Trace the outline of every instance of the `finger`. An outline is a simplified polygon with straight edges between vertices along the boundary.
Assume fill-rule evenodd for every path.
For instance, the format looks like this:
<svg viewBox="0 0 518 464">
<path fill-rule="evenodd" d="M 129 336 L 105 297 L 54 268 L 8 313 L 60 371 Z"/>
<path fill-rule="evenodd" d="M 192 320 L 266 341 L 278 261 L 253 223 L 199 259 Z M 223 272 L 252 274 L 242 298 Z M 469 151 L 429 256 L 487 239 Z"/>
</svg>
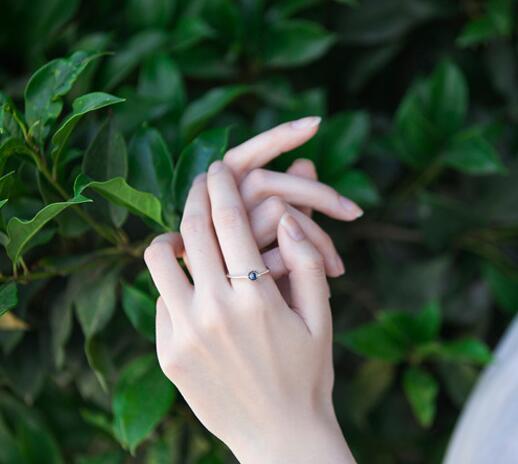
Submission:
<svg viewBox="0 0 518 464">
<path fill-rule="evenodd" d="M 287 174 L 261 169 L 255 169 L 247 175 L 240 185 L 240 192 L 247 209 L 250 210 L 266 198 L 270 196 L 281 196 L 288 204 L 308 206 L 334 218 L 347 221 L 352 221 L 362 216 L 363 212 L 357 204 L 347 198 L 342 196 L 332 188 L 320 182 L 308 179 L 291 176 Z"/>
<path fill-rule="evenodd" d="M 181 256 L 183 249 L 183 244 L 180 235 L 176 233 L 167 233 L 156 237 L 146 249 L 144 253 L 144 259 L 149 270 L 154 283 L 157 288 L 173 318 L 178 314 L 182 312 L 181 308 L 187 304 L 192 296 L 192 287 L 185 273 L 177 261 L 177 257 Z"/>
<path fill-rule="evenodd" d="M 308 238 L 313 244 L 324 258 L 326 272 L 329 276 L 336 277 L 343 274 L 345 270 L 342 260 L 338 254 L 332 241 L 328 234 L 317 224 L 310 218 L 300 211 L 284 202 L 280 197 L 270 197 L 250 212 L 250 222 L 254 236 L 259 247 L 261 249 L 269 245 L 275 241 L 277 237 L 277 226 L 282 216 L 287 212 L 294 216 Z"/>
<path fill-rule="evenodd" d="M 287 169 L 286 173 L 295 176 L 313 180 L 317 180 L 318 176 L 313 162 L 308 159 L 302 159 L 302 158 L 294 161 L 291 166 Z M 300 212 L 301 211 L 308 216 L 312 216 L 312 209 L 309 207 L 300 207 Z"/>
<path fill-rule="evenodd" d="M 263 271 L 265 267 L 250 227 L 249 221 L 231 171 L 221 161 L 216 161 L 210 166 L 208 176 L 208 188 L 212 211 L 212 217 L 221 251 L 229 273 L 235 275 L 246 275 L 252 270 Z M 275 285 L 270 276 L 266 274 L 260 278 L 266 285 Z M 234 279 L 232 283 L 242 281 L 239 279 Z"/>
<path fill-rule="evenodd" d="M 155 324 L 156 338 L 156 347 L 158 360 L 162 370 L 166 373 L 168 372 L 168 360 L 172 351 L 172 345 L 173 325 L 164 301 L 161 297 L 157 299 L 156 310 Z"/>
<path fill-rule="evenodd" d="M 320 117 L 311 116 L 282 124 L 268 131 L 262 133 L 229 150 L 224 157 L 224 161 L 233 172 L 238 180 L 246 173 L 255 168 L 261 167 L 265 165 L 270 161 L 283 153 L 291 150 L 301 145 L 311 138 L 317 132 L 321 119 Z"/>
<path fill-rule="evenodd" d="M 318 335 L 329 335 L 331 328 L 331 317 L 328 296 L 328 289 L 322 256 L 306 237 L 302 229 L 292 215 L 286 213 L 281 219 L 278 229 L 278 240 L 282 258 L 289 270 L 291 293 L 292 308 L 299 313 L 306 323 L 311 333 Z"/>
<path fill-rule="evenodd" d="M 189 269 L 195 285 L 201 288 L 220 288 L 229 286 L 214 230 L 212 225 L 210 203 L 207 187 L 206 174 L 201 174 L 194 181 L 187 198 L 180 228 L 185 248 Z"/>
</svg>

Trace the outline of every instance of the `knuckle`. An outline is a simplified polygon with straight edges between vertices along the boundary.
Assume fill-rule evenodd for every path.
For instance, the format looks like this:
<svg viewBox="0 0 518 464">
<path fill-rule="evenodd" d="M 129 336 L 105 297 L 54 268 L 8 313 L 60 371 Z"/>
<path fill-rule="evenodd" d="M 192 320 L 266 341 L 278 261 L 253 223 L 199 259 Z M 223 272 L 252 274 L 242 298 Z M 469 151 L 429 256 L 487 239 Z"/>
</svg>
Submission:
<svg viewBox="0 0 518 464">
<path fill-rule="evenodd" d="M 257 168 L 250 171 L 246 178 L 244 182 L 247 188 L 247 189 L 260 190 L 263 186 L 266 180 L 267 174 L 265 170 L 260 168 Z"/>
<path fill-rule="evenodd" d="M 155 242 L 157 243 L 152 243 L 145 249 L 144 254 L 144 259 L 146 263 L 151 263 L 155 262 L 163 257 L 165 253 L 170 252 L 170 245 L 165 242 Z"/>
<path fill-rule="evenodd" d="M 183 216 L 180 226 L 181 235 L 199 233 L 204 231 L 209 228 L 209 219 L 207 215 L 191 213 Z"/>
<path fill-rule="evenodd" d="M 241 227 L 245 222 L 245 214 L 243 210 L 238 206 L 228 206 L 218 209 L 214 214 L 214 219 L 222 228 L 229 229 L 236 229 Z"/>
<path fill-rule="evenodd" d="M 316 253 L 310 253 L 300 257 L 301 263 L 302 268 L 311 273 L 317 275 L 325 275 L 324 264 L 324 259 L 320 254 L 315 252 Z"/>
<path fill-rule="evenodd" d="M 265 201 L 267 209 L 270 213 L 276 217 L 281 217 L 285 213 L 287 209 L 286 204 L 279 196 L 271 196 Z"/>
</svg>

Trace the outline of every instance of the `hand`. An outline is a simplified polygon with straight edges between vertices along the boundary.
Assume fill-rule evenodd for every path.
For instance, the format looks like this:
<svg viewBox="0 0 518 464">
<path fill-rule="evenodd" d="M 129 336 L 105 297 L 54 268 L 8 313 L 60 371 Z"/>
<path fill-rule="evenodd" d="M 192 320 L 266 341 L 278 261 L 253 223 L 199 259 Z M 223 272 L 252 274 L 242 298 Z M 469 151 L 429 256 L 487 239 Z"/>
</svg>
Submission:
<svg viewBox="0 0 518 464">
<path fill-rule="evenodd" d="M 312 208 L 337 219 L 349 221 L 356 219 L 363 213 L 355 203 L 341 196 L 330 187 L 317 181 L 317 173 L 311 160 L 296 160 L 286 174 L 269 171 L 260 168 L 278 156 L 303 144 L 315 134 L 321 118 L 310 117 L 282 124 L 251 139 L 228 151 L 224 158 L 224 162 L 234 173 L 250 219 L 253 233 L 260 250 L 268 249 L 276 239 L 276 228 L 281 216 L 287 211 L 295 217 L 309 239 L 323 256 L 327 275 L 336 277 L 344 273 L 344 265 L 328 234 L 310 218 Z M 275 278 L 279 278 L 286 274 L 287 270 L 281 258 L 278 247 L 273 247 L 263 254 L 263 259 Z"/>
<path fill-rule="evenodd" d="M 292 215 L 285 212 L 277 228 L 277 237 L 282 258 L 289 271 L 292 305 L 287 305 L 270 274 L 262 275 L 257 281 L 228 279 L 225 274 L 245 274 L 252 270 L 264 270 L 264 264 L 232 173 L 222 162 L 215 162 L 207 175 L 197 178 L 188 196 L 181 226 L 185 250 L 190 261 L 193 287 L 175 258 L 182 248 L 179 234 L 166 234 L 156 238 L 146 250 L 145 259 L 160 295 L 157 305 L 157 353 L 162 370 L 178 388 L 198 418 L 209 430 L 226 443 L 243 464 L 332 463 L 337 464 L 353 462 L 335 416 L 331 397 L 334 377 L 332 361 L 332 325 L 323 259 Z"/>
</svg>

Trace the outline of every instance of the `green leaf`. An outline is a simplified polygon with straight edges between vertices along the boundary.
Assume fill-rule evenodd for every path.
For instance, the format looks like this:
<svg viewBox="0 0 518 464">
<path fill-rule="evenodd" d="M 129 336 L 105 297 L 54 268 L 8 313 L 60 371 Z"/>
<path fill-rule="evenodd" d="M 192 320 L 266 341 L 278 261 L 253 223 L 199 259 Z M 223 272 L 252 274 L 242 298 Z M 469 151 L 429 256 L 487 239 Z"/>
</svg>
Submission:
<svg viewBox="0 0 518 464">
<path fill-rule="evenodd" d="M 351 199 L 363 207 L 370 207 L 375 206 L 379 203 L 380 199 L 379 193 L 376 186 L 373 181 L 369 178 L 367 174 L 359 170 L 348 170 L 340 177 L 331 183 L 332 187 L 336 189 L 340 194 Z"/>
<path fill-rule="evenodd" d="M 447 165 L 467 174 L 480 175 L 484 174 L 505 173 L 506 169 L 502 162 L 498 153 L 495 149 L 485 138 L 480 128 L 474 127 L 463 131 L 455 135 L 446 148 L 443 154 L 443 162 Z"/>
<path fill-rule="evenodd" d="M 353 164 L 359 157 L 361 148 L 368 136 L 370 128 L 370 123 L 368 114 L 364 112 L 347 112 L 334 116 L 325 122 L 321 130 L 321 134 L 323 151 L 320 163 L 320 169 L 324 179 L 330 179 L 335 178 L 341 173 L 344 168 Z"/>
<path fill-rule="evenodd" d="M 127 184 L 126 180 L 121 177 L 117 177 L 106 181 L 93 181 L 81 173 L 76 179 L 74 185 L 74 190 L 77 195 L 84 191 L 85 189 L 90 188 L 94 190 L 112 203 L 126 208 L 133 213 L 139 216 L 150 219 L 167 229 L 162 219 L 162 210 L 160 202 L 154 195 L 146 192 L 142 192 L 133 188 Z"/>
<path fill-rule="evenodd" d="M 414 320 L 414 328 L 415 338 L 421 343 L 426 343 L 435 340 L 439 335 L 442 321 L 442 317 L 439 305 L 435 302 L 431 302 L 424 307 L 420 312 L 415 315 Z"/>
<path fill-rule="evenodd" d="M 272 67 L 286 67 L 303 65 L 315 60 L 324 55 L 327 51 L 335 42 L 335 36 L 317 23 L 305 20 L 284 20 L 272 25 L 270 29 L 266 31 L 266 37 L 262 53 L 262 57 L 265 64 Z"/>
<path fill-rule="evenodd" d="M 138 332 L 151 341 L 155 341 L 155 300 L 146 293 L 135 287 L 125 284 L 122 288 L 122 305 L 125 313 L 133 326 Z"/>
<path fill-rule="evenodd" d="M 12 309 L 17 305 L 18 301 L 18 295 L 16 283 L 12 282 L 0 285 L 0 317 L 8 311 Z"/>
<path fill-rule="evenodd" d="M 468 103 L 468 89 L 466 81 L 460 69 L 453 63 L 449 61 L 445 61 L 438 66 L 431 77 L 430 84 L 430 111 L 431 119 L 439 132 L 444 135 L 448 136 L 454 133 L 461 128 L 464 122 L 466 115 Z"/>
<path fill-rule="evenodd" d="M 129 0 L 126 4 L 126 17 L 129 25 L 137 29 L 151 28 L 155 27 L 162 28 L 166 27 L 171 17 L 176 4 L 176 0 Z"/>
<path fill-rule="evenodd" d="M 61 98 L 69 92 L 79 76 L 91 61 L 102 55 L 98 53 L 78 51 L 67 58 L 61 58 L 53 60 L 42 67 L 31 77 L 25 89 L 25 117 L 30 133 L 38 142 L 42 143 L 48 134 L 51 125 L 61 113 L 63 105 Z"/>
<path fill-rule="evenodd" d="M 163 202 L 171 202 L 172 192 L 173 167 L 172 156 L 169 151 L 166 144 L 161 135 L 156 129 L 148 127 L 142 127 L 135 134 L 130 142 L 128 152 L 129 163 L 128 170 L 128 181 L 135 188 L 139 190 L 151 193 Z"/>
<path fill-rule="evenodd" d="M 475 338 L 465 338 L 457 340 L 444 342 L 437 348 L 437 356 L 445 361 L 468 362 L 483 365 L 487 364 L 492 360 L 492 356 L 491 352 L 485 343 Z"/>
<path fill-rule="evenodd" d="M 403 377 L 403 385 L 405 393 L 414 413 L 420 424 L 424 427 L 429 427 L 433 422 L 436 412 L 436 400 L 439 390 L 439 385 L 435 378 L 424 369 L 417 367 L 410 367 L 405 370 Z"/>
<path fill-rule="evenodd" d="M 207 38 L 213 37 L 215 34 L 214 30 L 201 18 L 193 16 L 185 16 L 180 18 L 172 32 L 171 40 L 174 51 L 186 50 Z"/>
<path fill-rule="evenodd" d="M 366 418 L 370 411 L 379 403 L 383 396 L 391 386 L 394 380 L 396 370 L 394 365 L 384 361 L 374 360 L 368 360 L 362 364 L 355 374 L 350 387 L 350 391 L 346 394 L 348 401 L 350 413 L 354 420 L 360 427 L 366 425 Z"/>
<path fill-rule="evenodd" d="M 229 128 L 216 128 L 208 131 L 204 132 L 191 142 L 181 153 L 179 159 L 174 175 L 173 182 L 173 189 L 175 197 L 175 203 L 178 208 L 183 209 L 192 182 L 197 175 L 207 170 L 208 166 L 215 160 L 222 159 L 227 148 L 228 142 Z"/>
<path fill-rule="evenodd" d="M 414 167 L 419 168 L 425 167 L 435 156 L 440 142 L 440 136 L 430 119 L 427 110 L 430 98 L 430 87 L 427 81 L 417 81 L 407 92 L 399 106 L 395 118 L 395 133 L 394 144 L 404 162 Z"/>
<path fill-rule="evenodd" d="M 518 273 L 510 270 L 506 272 L 490 264 L 486 264 L 484 271 L 484 275 L 485 279 L 488 283 L 492 293 L 497 302 L 500 307 L 511 314 L 518 314 Z"/>
<path fill-rule="evenodd" d="M 109 263 L 93 268 L 89 267 L 73 274 L 70 285 L 74 286 L 77 290 L 73 298 L 77 316 L 86 339 L 89 339 L 103 330 L 111 318 L 115 309 L 116 301 L 116 291 L 118 280 L 120 270 L 118 266 L 113 267 L 113 263 Z"/>
<path fill-rule="evenodd" d="M 463 47 L 470 46 L 478 44 L 502 37 L 507 37 L 512 34 L 513 26 L 513 2 L 510 0 L 490 0 L 486 2 L 486 12 L 485 14 L 470 21 L 463 29 L 457 40 L 457 44 Z"/>
<path fill-rule="evenodd" d="M 148 56 L 157 52 L 168 41 L 168 36 L 163 31 L 153 30 L 145 30 L 131 37 L 127 44 L 112 57 L 107 62 L 103 69 L 101 76 L 102 88 L 110 90 L 117 86 L 122 81 Z"/>
<path fill-rule="evenodd" d="M 84 115 L 90 112 L 125 101 L 126 100 L 103 92 L 95 92 L 83 95 L 75 99 L 72 106 L 72 112 L 63 122 L 53 135 L 52 140 L 52 150 L 51 154 L 54 164 L 58 164 L 63 151 L 72 132 L 77 124 Z"/>
<path fill-rule="evenodd" d="M 129 448 L 132 454 L 139 444 L 147 438 L 168 412 L 175 398 L 175 388 L 163 374 L 158 365 L 154 352 L 136 359 L 125 367 L 120 377 L 115 389 L 112 406 L 114 415 L 114 428 L 118 439 L 123 446 Z"/>
<path fill-rule="evenodd" d="M 100 127 L 95 137 L 89 146 L 84 156 L 82 163 L 82 170 L 83 174 L 96 181 L 108 181 L 114 178 L 120 177 L 126 180 L 128 167 L 128 160 L 125 140 L 121 132 L 117 130 L 111 117 Z M 119 206 L 112 204 L 103 203 L 101 199 L 100 203 L 96 201 L 94 214 L 101 214 L 105 217 L 111 219 L 114 224 L 118 227 L 122 226 L 127 216 L 127 211 Z"/>
<path fill-rule="evenodd" d="M 25 406 L 23 403 L 19 402 L 5 392 L 0 397 L 0 409 L 9 417 L 10 422 L 14 424 L 14 431 L 13 436 L 22 459 L 21 461 L 15 461 L 25 464 L 60 464 L 64 463 L 56 440 L 47 426 L 37 413 L 34 408 Z M 6 464 L 16 464 L 14 462 Z"/>
<path fill-rule="evenodd" d="M 180 72 L 175 62 L 166 54 L 158 53 L 151 56 L 145 60 L 139 75 L 138 90 L 138 94 L 161 102 L 166 102 L 174 114 L 179 114 L 184 107 L 186 102 L 186 92 L 183 80 Z"/>
<path fill-rule="evenodd" d="M 243 85 L 231 85 L 229 86 L 216 88 L 211 90 L 200 98 L 189 104 L 184 113 L 181 119 L 180 124 L 182 134 L 185 141 L 190 141 L 199 131 L 203 129 L 206 124 L 237 98 L 247 92 L 249 88 Z"/>
<path fill-rule="evenodd" d="M 108 392 L 108 378 L 113 370 L 113 365 L 110 352 L 106 346 L 95 336 L 86 339 L 84 348 L 88 363 L 96 377 L 104 392 Z"/>
<path fill-rule="evenodd" d="M 9 196 L 9 192 L 11 187 L 14 182 L 14 177 L 15 171 L 11 171 L 0 177 L 0 198 L 4 197 L 4 198 Z"/>
<path fill-rule="evenodd" d="M 17 155 L 23 155 L 27 156 L 35 162 L 36 160 L 34 152 L 26 145 L 22 139 L 15 138 L 11 138 L 11 137 L 4 140 L 0 145 L 0 170 L 2 170 L 5 163 L 10 156 Z"/>
<path fill-rule="evenodd" d="M 91 200 L 80 195 L 76 195 L 75 197 L 67 201 L 50 204 L 41 209 L 31 220 L 22 220 L 16 217 L 11 218 L 7 225 L 7 233 L 9 240 L 6 246 L 7 253 L 13 263 L 17 263 L 29 241 L 51 220 L 70 206 L 90 202 Z"/>
<path fill-rule="evenodd" d="M 405 358 L 408 349 L 407 345 L 398 335 L 389 331 L 381 323 L 373 322 L 361 326 L 349 332 L 335 335 L 335 340 L 349 348 L 357 353 L 370 358 L 382 360 L 390 362 L 400 362 Z"/>
</svg>

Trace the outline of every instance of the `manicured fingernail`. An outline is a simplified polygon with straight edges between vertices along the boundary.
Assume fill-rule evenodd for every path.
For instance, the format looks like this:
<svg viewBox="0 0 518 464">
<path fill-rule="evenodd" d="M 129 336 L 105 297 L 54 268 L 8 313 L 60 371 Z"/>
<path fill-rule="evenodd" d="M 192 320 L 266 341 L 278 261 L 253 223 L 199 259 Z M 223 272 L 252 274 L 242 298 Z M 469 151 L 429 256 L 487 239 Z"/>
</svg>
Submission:
<svg viewBox="0 0 518 464">
<path fill-rule="evenodd" d="M 281 218 L 280 223 L 284 227 L 288 234 L 293 240 L 298 241 L 305 239 L 305 235 L 299 224 L 297 222 L 289 213 L 285 213 Z"/>
<path fill-rule="evenodd" d="M 208 172 L 210 174 L 215 174 L 219 172 L 223 169 L 223 163 L 220 161 L 214 161 L 210 166 Z"/>
<path fill-rule="evenodd" d="M 291 127 L 298 130 L 301 129 L 308 129 L 316 126 L 320 124 L 321 120 L 321 117 L 315 116 L 309 116 L 311 117 L 306 117 L 293 121 L 290 123 Z"/>
<path fill-rule="evenodd" d="M 341 196 L 340 199 L 341 204 L 344 210 L 345 210 L 353 216 L 355 216 L 351 219 L 356 219 L 360 217 L 364 214 L 363 210 L 355 203 L 348 199 L 348 198 Z"/>
<path fill-rule="evenodd" d="M 339 275 L 343 275 L 345 272 L 345 267 L 343 262 L 340 256 L 338 255 L 336 255 L 335 261 L 335 265 L 337 272 Z"/>
<path fill-rule="evenodd" d="M 196 176 L 193 181 L 193 185 L 201 182 L 205 180 L 207 175 L 205 172 L 203 173 L 201 173 Z"/>
</svg>

